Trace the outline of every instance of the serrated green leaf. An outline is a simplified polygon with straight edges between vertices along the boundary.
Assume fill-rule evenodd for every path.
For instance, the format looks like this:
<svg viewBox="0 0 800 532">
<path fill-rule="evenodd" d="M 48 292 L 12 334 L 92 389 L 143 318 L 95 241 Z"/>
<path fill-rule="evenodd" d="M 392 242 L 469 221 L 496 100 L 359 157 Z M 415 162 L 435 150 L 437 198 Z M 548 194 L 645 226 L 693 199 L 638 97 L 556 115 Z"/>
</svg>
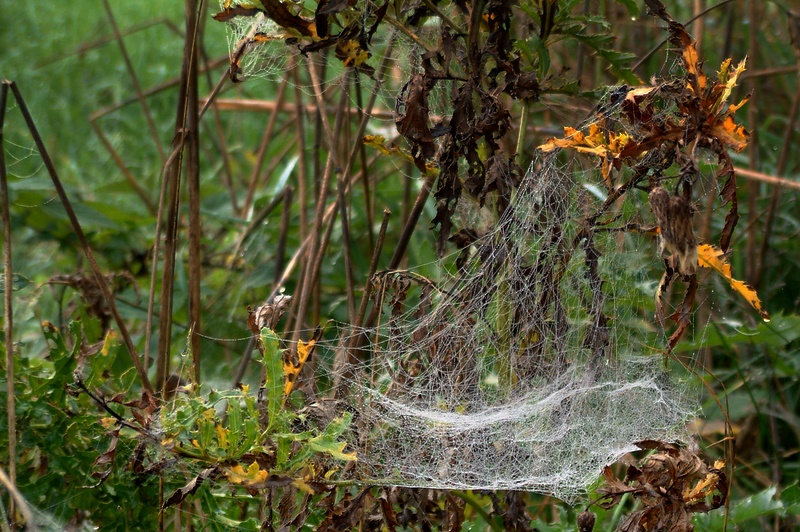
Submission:
<svg viewBox="0 0 800 532">
<path fill-rule="evenodd" d="M 268 423 L 267 432 L 274 430 L 281 431 L 280 415 L 282 406 L 283 392 L 283 369 L 282 352 L 279 348 L 279 339 L 275 333 L 270 329 L 265 327 L 261 329 L 261 334 L 260 339 L 264 348 L 264 352 L 262 363 L 264 365 L 266 377 L 265 388 L 267 400 Z"/>
<path fill-rule="evenodd" d="M 348 443 L 338 440 L 352 421 L 352 414 L 345 412 L 341 417 L 337 417 L 328 424 L 322 434 L 307 441 L 310 448 L 318 452 L 323 452 L 329 454 L 337 459 L 347 461 L 356 460 L 356 453 L 343 453 L 344 449 Z"/>
<path fill-rule="evenodd" d="M 106 334 L 103 345 L 100 351 L 90 358 L 89 362 L 90 370 L 88 377 L 86 379 L 86 385 L 90 387 L 101 384 L 106 379 L 108 373 L 115 361 L 121 345 L 115 330 L 109 329 Z"/>
</svg>

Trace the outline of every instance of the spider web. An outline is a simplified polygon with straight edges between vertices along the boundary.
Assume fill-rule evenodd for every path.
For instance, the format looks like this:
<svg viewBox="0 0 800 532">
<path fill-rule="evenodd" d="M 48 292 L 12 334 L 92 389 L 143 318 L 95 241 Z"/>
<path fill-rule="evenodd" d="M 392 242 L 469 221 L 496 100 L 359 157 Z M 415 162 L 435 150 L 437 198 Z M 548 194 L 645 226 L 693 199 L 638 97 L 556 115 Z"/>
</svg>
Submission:
<svg viewBox="0 0 800 532">
<path fill-rule="evenodd" d="M 685 424 L 699 408 L 698 393 L 686 374 L 670 373 L 663 353 L 668 341 L 653 320 L 653 304 L 661 263 L 653 237 L 623 228 L 653 223 L 646 192 L 633 189 L 609 205 L 598 170 L 585 168 L 573 153 L 556 152 L 538 157 L 522 178 L 506 208 L 461 201 L 456 216 L 473 235 L 458 253 L 412 270 L 382 272 L 371 279 L 375 320 L 362 330 L 347 328 L 320 359 L 335 361 L 327 377 L 338 392 L 335 411 L 355 414 L 348 440 L 359 456 L 353 475 L 361 483 L 442 489 L 527 490 L 551 494 L 571 503 L 597 481 L 602 468 L 637 448 L 634 443 L 647 439 L 687 443 L 692 440 Z M 372 64 L 389 50 L 384 82 L 377 87 L 379 103 L 393 111 L 401 85 L 422 68 L 415 60 L 423 55 L 426 42 L 441 39 L 439 22 L 432 16 L 430 25 L 419 28 L 416 40 L 400 32 L 387 32 L 371 44 Z M 290 51 L 274 53 L 271 47 L 252 47 L 241 60 L 244 75 L 285 79 L 281 70 Z M 427 98 L 431 120 L 453 114 L 452 83 L 442 79 Z M 345 69 L 329 60 L 324 83 L 333 87 Z M 239 26 L 230 40 L 232 49 L 252 27 Z M 425 278 L 420 272 L 437 271 Z"/>
<path fill-rule="evenodd" d="M 374 279 L 374 301 L 385 311 L 380 324 L 359 334 L 358 340 L 370 340 L 336 372 L 347 388 L 346 408 L 358 413 L 352 440 L 358 444 L 358 475 L 363 482 L 445 489 L 533 490 L 573 502 L 596 479 L 603 467 L 636 448 L 633 443 L 644 439 L 690 442 L 685 423 L 697 409 L 697 390 L 665 368 L 663 334 L 656 332 L 649 314 L 657 275 L 641 265 L 658 264 L 653 238 L 640 234 L 613 230 L 588 230 L 582 222 L 604 202 L 588 191 L 584 180 L 595 172 L 583 170 L 576 159 L 564 163 L 551 154 L 531 166 L 512 201 L 495 225 L 471 245 L 469 257 L 460 257 L 456 269 L 440 264 L 441 278 L 436 283 L 407 270 L 384 272 Z M 639 221 L 647 200 L 643 192 L 633 196 L 609 216 L 615 228 Z"/>
<path fill-rule="evenodd" d="M 296 39 L 272 20 L 260 14 L 254 17 L 236 16 L 226 20 L 229 54 L 236 67 L 238 80 L 256 79 L 298 86 L 312 101 L 316 93 L 305 71 L 309 67 L 303 63 L 311 63 L 320 77 L 323 92 L 340 88 L 347 73 L 354 70 L 335 57 L 332 47 L 319 51 L 303 53 L 302 46 L 307 43 Z M 380 30 L 373 34 L 369 43 L 370 58 L 365 62 L 369 68 L 376 69 L 374 73 L 358 72 L 359 81 L 371 91 L 376 91 L 377 102 L 368 124 L 368 133 L 381 135 L 389 139 L 397 135 L 392 114 L 398 93 L 413 72 L 422 69 L 418 59 L 427 51 L 426 47 L 432 49 L 441 37 L 438 17 L 432 17 L 421 27 L 416 29 L 415 38 L 388 24 L 382 24 Z M 452 112 L 452 101 L 450 93 L 450 82 L 442 81 L 432 90 L 429 100 L 431 114 L 433 118 L 444 116 Z M 235 7 L 251 7 L 249 2 L 238 0 L 220 0 L 220 9 Z M 366 1 L 360 0 L 347 11 L 364 14 L 371 12 Z M 358 101 L 355 90 L 350 90 L 350 105 L 362 110 L 366 99 Z M 299 77 L 293 74 L 293 69 L 299 69 Z M 364 20 L 362 24 L 366 28 L 370 21 Z M 444 9 L 449 12 L 455 10 L 451 6 Z"/>
</svg>

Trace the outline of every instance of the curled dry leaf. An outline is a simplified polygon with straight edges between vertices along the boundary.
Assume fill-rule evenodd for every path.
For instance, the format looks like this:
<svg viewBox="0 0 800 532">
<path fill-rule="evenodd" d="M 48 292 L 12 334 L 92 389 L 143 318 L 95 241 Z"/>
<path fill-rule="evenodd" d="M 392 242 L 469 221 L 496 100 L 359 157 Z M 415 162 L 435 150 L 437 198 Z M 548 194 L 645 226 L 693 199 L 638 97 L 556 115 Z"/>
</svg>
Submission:
<svg viewBox="0 0 800 532">
<path fill-rule="evenodd" d="M 215 477 L 218 473 L 218 469 L 216 466 L 209 468 L 202 471 L 185 485 L 174 492 L 162 505 L 162 510 L 169 507 L 180 503 L 187 497 L 194 494 L 199 488 L 205 480 Z"/>
<path fill-rule="evenodd" d="M 274 330 L 278 322 L 288 308 L 292 300 L 292 296 L 286 295 L 276 295 L 272 302 L 266 302 L 255 309 L 248 307 L 248 328 L 256 335 L 260 334 L 261 329 L 266 328 Z"/>
<path fill-rule="evenodd" d="M 701 512 L 708 512 L 723 505 L 727 496 L 728 485 L 726 476 L 723 470 L 724 462 L 718 461 L 712 466 L 707 465 L 695 451 L 664 442 L 654 441 L 637 442 L 640 449 L 656 451 L 636 465 L 629 465 L 624 480 L 617 479 L 610 467 L 604 468 L 605 485 L 597 491 L 607 500 L 598 504 L 603 508 L 608 509 L 616 505 L 625 493 L 630 493 L 645 507 L 627 516 L 619 529 L 626 531 L 648 531 L 653 530 L 692 531 L 691 514 Z"/>
</svg>

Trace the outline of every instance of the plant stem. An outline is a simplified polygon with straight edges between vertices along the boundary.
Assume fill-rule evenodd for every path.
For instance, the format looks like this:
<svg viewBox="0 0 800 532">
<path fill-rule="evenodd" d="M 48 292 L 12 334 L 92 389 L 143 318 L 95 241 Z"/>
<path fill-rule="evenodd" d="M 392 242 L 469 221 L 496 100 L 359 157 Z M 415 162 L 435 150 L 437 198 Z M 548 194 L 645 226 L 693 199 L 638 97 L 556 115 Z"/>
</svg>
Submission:
<svg viewBox="0 0 800 532">
<path fill-rule="evenodd" d="M 16 436 L 15 393 L 13 327 L 13 285 L 12 248 L 9 205 L 9 197 L 5 159 L 5 148 L 3 135 L 6 105 L 8 93 L 8 85 L 4 82 L 0 88 L 0 192 L 2 196 L 2 214 L 4 245 L 3 253 L 4 273 L 4 325 L 6 360 L 7 401 L 8 432 L 9 472 L 9 482 L 13 487 L 16 483 Z M 14 513 L 13 494 L 10 486 L 8 491 L 12 494 L 9 512 L 13 518 Z"/>
</svg>

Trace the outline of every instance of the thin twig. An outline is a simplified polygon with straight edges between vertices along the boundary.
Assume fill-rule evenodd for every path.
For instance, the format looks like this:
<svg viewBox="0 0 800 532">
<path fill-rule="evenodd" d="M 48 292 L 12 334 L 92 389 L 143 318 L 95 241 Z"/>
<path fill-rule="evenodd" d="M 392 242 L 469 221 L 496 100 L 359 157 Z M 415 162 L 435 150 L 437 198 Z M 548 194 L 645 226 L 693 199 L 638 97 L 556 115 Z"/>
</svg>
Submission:
<svg viewBox="0 0 800 532">
<path fill-rule="evenodd" d="M 773 188 L 764 226 L 758 259 L 758 265 L 752 281 L 754 287 L 759 288 L 767 256 L 774 222 L 780 203 L 780 198 L 782 191 L 782 187 L 778 185 Z M 784 175 L 790 154 L 795 154 L 795 147 L 792 140 L 800 106 L 800 92 L 795 90 L 782 141 L 782 146 L 775 174 Z M 800 82 L 800 74 L 797 81 Z"/>
<path fill-rule="evenodd" d="M 259 181 L 260 176 L 260 172 L 268 150 L 272 142 L 273 135 L 278 116 L 278 112 L 273 112 L 270 116 L 264 131 L 257 153 L 257 157 L 252 169 L 248 187 L 246 193 L 245 199 L 240 211 L 240 216 L 244 217 L 251 207 Z M 277 108 L 284 99 L 286 85 L 288 80 L 279 84 L 277 94 L 275 100 Z"/>
<path fill-rule="evenodd" d="M 795 190 L 800 190 L 800 182 L 787 179 L 772 175 L 767 174 L 744 168 L 734 167 L 736 175 L 749 179 L 769 184 L 781 188 L 787 188 Z"/>
<path fill-rule="evenodd" d="M 386 269 L 396 269 L 404 255 L 412 235 L 416 229 L 416 225 L 421 215 L 434 183 L 436 179 L 435 173 L 431 173 L 425 177 L 425 180 L 417 196 L 414 204 L 401 234 L 400 238 L 389 263 Z"/>
<path fill-rule="evenodd" d="M 279 231 L 279 236 L 277 248 L 275 255 L 275 272 L 273 285 L 279 281 L 285 259 L 286 247 L 291 220 L 291 209 L 293 201 L 293 195 L 294 189 L 290 186 L 286 186 L 283 193 L 283 206 Z"/>
<path fill-rule="evenodd" d="M 103 5 L 119 46 L 127 70 L 130 77 L 138 99 L 140 103 L 152 137 L 153 138 L 161 160 L 164 161 L 166 157 L 162 143 L 143 92 L 131 60 L 124 43 L 121 32 L 118 27 L 112 11 L 107 0 L 103 0 Z"/>
<path fill-rule="evenodd" d="M 287 193 L 288 186 L 281 191 L 281 192 L 274 196 L 268 205 L 263 208 L 260 212 L 256 214 L 242 233 L 239 238 L 234 247 L 232 254 L 234 258 L 238 257 L 242 248 L 245 243 L 255 232 L 270 214 L 284 199 Z"/>
<path fill-rule="evenodd" d="M 177 246 L 178 217 L 180 202 L 180 183 L 186 133 L 181 127 L 184 118 L 180 116 L 176 124 L 177 132 L 172 144 L 173 152 L 168 160 L 172 162 L 165 170 L 163 179 L 167 185 L 167 193 L 164 197 L 164 203 L 159 205 L 159 212 L 163 212 L 166 203 L 166 216 L 164 234 L 164 253 L 162 274 L 158 347 L 156 359 L 156 387 L 161 391 L 166 384 L 169 368 L 171 344 L 174 274 Z M 185 98 L 185 89 L 178 94 L 180 98 Z M 161 238 L 160 232 L 156 232 L 156 241 Z M 184 106 L 178 105 L 179 113 L 183 110 Z M 154 261 L 158 260 L 157 256 Z"/>
<path fill-rule="evenodd" d="M 202 305 L 201 300 L 201 249 L 202 223 L 200 213 L 200 172 L 199 149 L 198 64 L 198 45 L 200 22 L 199 14 L 203 8 L 204 0 L 185 0 L 186 35 L 182 68 L 187 77 L 185 85 L 186 96 L 184 102 L 185 107 L 183 128 L 188 136 L 186 163 L 187 184 L 189 200 L 188 251 L 188 269 L 190 332 L 189 343 L 191 347 L 195 384 L 200 384 L 200 342 Z"/>
<path fill-rule="evenodd" d="M 374 244 L 374 232 L 373 225 L 374 221 L 373 204 L 370 187 L 369 169 L 367 163 L 366 148 L 363 142 L 359 142 L 359 157 L 361 165 L 361 180 L 364 192 L 364 209 L 367 221 L 367 229 L 369 240 L 369 248 L 372 252 Z M 356 76 L 355 81 L 356 96 L 357 106 L 356 110 L 360 121 L 364 121 L 363 105 L 362 98 L 360 77 Z"/>
<path fill-rule="evenodd" d="M 313 270 L 313 265 L 318 264 L 317 257 L 325 252 L 321 244 L 321 232 L 324 221 L 325 206 L 331 177 L 335 167 L 340 168 L 336 151 L 335 137 L 324 110 L 325 106 L 320 79 L 316 72 L 313 62 L 308 61 L 308 69 L 311 76 L 315 95 L 320 110 L 319 115 L 328 145 L 327 161 L 320 185 L 314 222 L 311 229 L 311 245 L 308 255 L 307 265 L 311 265 L 312 269 L 307 267 L 303 281 L 297 288 L 300 293 L 297 307 L 297 324 L 292 339 L 292 344 L 296 344 L 303 326 L 304 317 L 308 308 L 316 274 Z M 334 126 L 337 135 L 341 127 L 343 114 L 342 110 L 345 106 L 346 91 L 342 89 L 340 96 L 340 100 Z"/>
<path fill-rule="evenodd" d="M 300 88 L 298 68 L 294 68 L 294 84 L 296 124 L 297 154 L 298 152 L 297 178 L 300 231 L 299 235 L 301 241 L 305 239 L 308 233 L 308 210 L 309 212 L 307 185 L 308 179 L 306 151 L 305 118 L 303 110 L 303 94 Z M 292 58 L 293 63 L 296 61 Z"/>
<path fill-rule="evenodd" d="M 747 187 L 748 228 L 746 232 L 745 253 L 746 277 L 751 283 L 757 274 L 758 266 L 758 243 L 761 236 L 757 221 L 760 217 L 758 207 L 759 184 L 755 181 L 750 181 Z M 747 122 L 750 135 L 748 150 L 749 168 L 759 168 L 758 151 L 759 128 L 758 109 L 759 79 L 754 79 L 748 83 L 748 91 L 755 96 L 750 99 L 748 105 Z M 751 67 L 758 65 L 757 53 L 759 48 L 758 2 L 748 2 L 749 31 L 748 62 Z"/>
<path fill-rule="evenodd" d="M 665 38 L 647 53 L 636 63 L 631 67 L 631 71 L 636 71 L 637 69 L 663 46 L 669 41 L 669 37 Z M 698 19 L 704 16 L 710 12 L 733 1 L 734 0 L 723 0 L 722 2 L 709 7 L 700 13 L 694 16 L 683 24 L 683 26 L 688 26 Z"/>
<path fill-rule="evenodd" d="M 334 362 L 334 397 L 340 397 L 344 392 L 343 386 L 350 382 L 352 375 L 348 374 L 343 370 L 358 361 L 353 352 L 358 343 L 358 339 L 372 290 L 372 279 L 377 269 L 391 213 L 390 209 L 384 209 L 384 214 L 377 241 L 373 252 L 367 277 L 357 315 L 353 321 L 346 339 L 347 345 L 342 347 L 336 354 Z"/>
<path fill-rule="evenodd" d="M 455 22 L 437 6 L 430 0 L 423 0 L 423 2 L 427 8 L 431 10 L 434 13 L 453 30 L 459 34 L 463 35 L 467 34 L 466 30 L 459 25 Z"/>
<path fill-rule="evenodd" d="M 13 487 L 16 483 L 16 426 L 14 360 L 13 325 L 13 277 L 11 227 L 9 206 L 10 202 L 9 197 L 5 159 L 4 128 L 5 113 L 8 94 L 8 85 L 4 82 L 0 88 L 0 193 L 2 193 L 2 215 L 4 242 L 3 256 L 4 270 L 4 325 L 6 362 L 8 437 L 9 469 L 10 483 Z M 9 513 L 14 517 L 14 508 L 12 503 Z"/>
<path fill-rule="evenodd" d="M 426 43 L 417 35 L 408 28 L 407 25 L 403 24 L 393 17 L 389 15 L 385 15 L 384 20 L 411 39 L 416 44 L 428 52 L 432 52 L 436 50 L 434 47 Z"/>
<path fill-rule="evenodd" d="M 130 171 L 99 125 L 95 119 L 90 118 L 89 123 L 114 161 L 117 165 L 132 188 L 142 201 L 150 214 L 155 216 L 156 208 L 145 190 L 144 190 Z"/>
<path fill-rule="evenodd" d="M 168 190 L 169 181 L 164 177 L 173 163 L 173 159 L 177 158 L 182 153 L 173 151 L 169 158 L 162 167 L 159 177 L 161 183 L 159 195 L 156 219 L 155 236 L 152 255 L 153 257 L 152 262 L 150 286 L 148 298 L 148 304 L 145 328 L 145 347 L 144 360 L 145 368 L 148 367 L 151 359 L 150 354 L 150 350 L 152 334 L 152 322 L 155 315 L 161 318 L 160 313 L 155 311 L 155 297 L 156 283 L 158 272 L 158 259 L 161 249 L 161 238 L 164 222 L 164 208 Z"/>
<path fill-rule="evenodd" d="M 134 96 L 119 101 L 99 109 L 90 114 L 90 120 L 96 120 L 112 113 L 138 101 L 138 98 Z M 168 80 L 145 91 L 143 95 L 148 98 L 158 94 L 174 87 L 180 83 L 180 76 Z M 220 65 L 225 64 L 228 60 L 228 55 L 210 61 L 207 67 L 203 67 L 199 70 L 203 72 L 206 68 L 213 69 Z M 208 105 L 211 101 L 207 98 L 199 100 Z"/>
<path fill-rule="evenodd" d="M 13 502 L 14 502 L 25 520 L 25 530 L 36 531 L 38 530 L 30 507 L 27 502 L 17 488 L 16 483 L 9 478 L 0 466 L 0 482 L 8 490 Z M 13 504 L 10 508 L 13 520 Z"/>
<path fill-rule="evenodd" d="M 58 62 L 75 55 L 82 55 L 94 49 L 102 47 L 118 39 L 116 35 L 106 36 L 89 42 L 85 42 L 73 49 L 67 52 L 52 56 L 36 64 L 33 68 L 37 70 Z M 123 37 L 128 36 L 161 24 L 167 26 L 170 30 L 179 35 L 181 33 L 171 20 L 164 18 L 160 18 L 139 24 L 131 26 L 118 34 Z"/>
<path fill-rule="evenodd" d="M 298 97 L 294 103 L 285 101 L 279 103 L 272 100 L 267 100 L 240 98 L 217 98 L 214 103 L 220 110 L 227 111 L 273 112 L 277 111 L 290 113 L 296 116 L 300 116 L 304 113 L 315 113 L 319 107 L 315 104 L 298 105 Z M 392 120 L 395 118 L 394 111 L 382 108 L 380 109 L 375 109 L 370 113 L 370 117 L 382 120 Z M 364 111 L 360 109 L 350 110 L 350 114 L 358 114 L 360 117 Z M 295 91 L 303 92 L 297 81 L 294 81 Z M 325 112 L 332 113 L 336 110 L 332 108 L 327 108 Z M 439 117 L 433 114 L 430 119 L 434 121 Z M 207 98 L 200 98 L 200 103 L 205 103 Z M 298 69 L 294 69 L 295 75 Z"/>
<path fill-rule="evenodd" d="M 232 212 L 239 212 L 236 192 L 236 188 L 231 167 L 230 155 L 227 148 L 220 110 L 216 105 L 212 109 L 215 129 L 219 145 L 219 152 L 222 158 L 222 167 L 225 185 L 228 189 L 231 201 Z M 213 84 L 208 66 L 209 62 L 205 50 L 201 47 L 201 56 L 206 67 L 205 72 L 206 80 L 210 88 Z"/>
<path fill-rule="evenodd" d="M 78 220 L 48 152 L 16 83 L 4 81 L 11 89 L 53 183 L 87 259 L 91 267 L 98 285 L 114 318 L 138 375 L 145 391 L 152 393 L 153 389 L 145 369 L 134 345 L 126 325 L 117 308 L 115 301 Z"/>
<path fill-rule="evenodd" d="M 342 237 L 342 241 L 345 264 L 346 296 L 348 312 L 348 320 L 353 321 L 356 316 L 355 300 L 352 264 L 350 241 L 349 219 L 347 207 L 347 202 L 344 191 L 345 189 L 342 176 L 339 176 L 337 185 L 338 191 L 338 201 L 340 213 Z"/>
</svg>

